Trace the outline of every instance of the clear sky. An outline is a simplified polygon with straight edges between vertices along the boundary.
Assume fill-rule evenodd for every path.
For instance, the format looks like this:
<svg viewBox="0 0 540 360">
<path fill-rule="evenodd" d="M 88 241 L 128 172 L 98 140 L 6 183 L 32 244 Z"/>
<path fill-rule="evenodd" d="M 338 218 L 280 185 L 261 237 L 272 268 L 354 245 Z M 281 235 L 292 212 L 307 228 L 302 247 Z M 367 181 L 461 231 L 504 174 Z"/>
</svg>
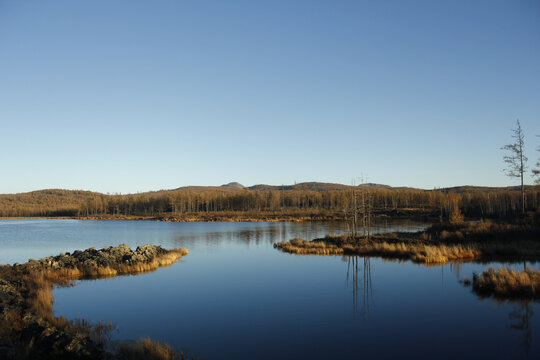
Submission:
<svg viewBox="0 0 540 360">
<path fill-rule="evenodd" d="M 174 188 L 186 185 L 218 185 L 236 180 L 247 186 L 262 183 L 278 185 L 307 181 L 347 183 L 363 174 L 370 182 L 426 188 L 462 185 L 507 186 L 519 182 L 504 176 L 501 146 L 511 141 L 511 131 L 519 117 L 525 132 L 526 150 L 531 168 L 539 157 L 540 111 L 540 0 L 388 1 L 110 1 L 0 0 L 0 149 L 1 169 L 0 194 L 48 188 L 62 188 L 124 193 Z"/>
</svg>

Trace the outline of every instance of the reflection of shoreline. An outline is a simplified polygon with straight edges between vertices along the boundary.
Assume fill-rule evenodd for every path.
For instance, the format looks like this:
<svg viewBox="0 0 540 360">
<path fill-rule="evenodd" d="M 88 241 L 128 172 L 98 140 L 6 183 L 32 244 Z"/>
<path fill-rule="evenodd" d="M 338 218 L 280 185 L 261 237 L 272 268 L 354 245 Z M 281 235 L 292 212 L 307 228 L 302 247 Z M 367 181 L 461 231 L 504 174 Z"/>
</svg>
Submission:
<svg viewBox="0 0 540 360">
<path fill-rule="evenodd" d="M 286 222 L 250 223 L 248 224 L 236 223 L 226 223 L 225 228 L 221 227 L 213 231 L 188 231 L 179 233 L 174 236 L 174 242 L 170 245 L 192 248 L 192 244 L 218 245 L 224 242 L 234 242 L 243 243 L 249 245 L 271 244 L 282 241 L 286 241 L 295 237 L 299 237 L 312 238 L 322 236 L 329 233 L 338 234 L 343 234 L 346 230 L 346 223 L 337 221 L 333 222 L 326 222 L 320 221 L 316 222 L 290 223 Z M 415 231 L 426 228 L 427 224 L 422 222 L 407 219 L 399 220 L 389 220 L 386 219 L 375 222 L 373 229 L 373 233 L 381 233 L 391 231 Z M 241 228 L 245 224 L 245 228 L 238 229 L 234 224 L 238 224 Z M 219 227 L 220 223 L 203 223 L 206 224 L 215 224 Z"/>
<path fill-rule="evenodd" d="M 181 233 L 175 236 L 174 241 L 174 245 L 184 244 L 184 246 L 191 244 L 220 245 L 219 244 L 234 242 L 241 244 L 249 245 L 272 244 L 283 239 L 289 239 L 290 237 L 320 234 L 324 234 L 330 231 L 338 232 L 343 231 L 343 227 L 337 223 L 297 223 L 293 224 L 287 223 L 258 223 L 256 224 L 251 224 L 242 229 L 235 228 L 234 226 L 229 229 L 220 229 L 216 231 L 187 232 Z"/>
<path fill-rule="evenodd" d="M 348 260 L 346 278 L 346 284 L 349 285 L 349 279 L 351 280 L 352 290 L 353 312 L 355 313 L 359 312 L 359 305 L 361 305 L 360 311 L 364 317 L 370 312 L 370 308 L 373 303 L 373 293 L 370 257 L 365 257 L 361 258 L 357 256 L 349 256 Z M 359 268 L 359 263 L 362 258 L 361 270 Z M 361 271 L 362 275 L 360 279 L 359 273 Z"/>
</svg>

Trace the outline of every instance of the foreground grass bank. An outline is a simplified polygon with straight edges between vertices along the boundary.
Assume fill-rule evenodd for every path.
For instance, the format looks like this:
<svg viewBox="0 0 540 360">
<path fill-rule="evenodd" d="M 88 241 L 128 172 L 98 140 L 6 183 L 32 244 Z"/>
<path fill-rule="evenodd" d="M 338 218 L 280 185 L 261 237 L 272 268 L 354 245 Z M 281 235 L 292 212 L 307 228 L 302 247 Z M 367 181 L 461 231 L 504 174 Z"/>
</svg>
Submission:
<svg viewBox="0 0 540 360">
<path fill-rule="evenodd" d="M 25 264 L 8 265 L 0 267 L 0 358 L 5 359 L 109 359 L 113 360 L 132 359 L 179 359 L 183 356 L 166 345 L 152 342 L 146 339 L 130 344 L 124 344 L 114 351 L 106 350 L 108 335 L 113 328 L 111 324 L 98 324 L 92 325 L 83 320 L 71 321 L 53 315 L 53 299 L 52 290 L 54 286 L 70 286 L 73 280 L 107 277 L 153 271 L 163 266 L 169 266 L 188 253 L 187 249 L 164 249 L 158 246 L 144 245 L 132 251 L 126 244 L 99 250 L 89 249 L 36 260 L 31 259 Z"/>
<path fill-rule="evenodd" d="M 467 223 L 456 225 L 434 225 L 422 232 L 410 233 L 395 233 L 375 235 L 369 237 L 345 235 L 337 236 L 330 236 L 310 241 L 298 239 L 277 243 L 273 246 L 291 254 L 376 256 L 408 260 L 418 263 L 427 264 L 443 264 L 451 261 L 490 260 L 535 261 L 540 259 L 540 228 L 533 226 L 529 226 L 493 223 Z"/>
</svg>

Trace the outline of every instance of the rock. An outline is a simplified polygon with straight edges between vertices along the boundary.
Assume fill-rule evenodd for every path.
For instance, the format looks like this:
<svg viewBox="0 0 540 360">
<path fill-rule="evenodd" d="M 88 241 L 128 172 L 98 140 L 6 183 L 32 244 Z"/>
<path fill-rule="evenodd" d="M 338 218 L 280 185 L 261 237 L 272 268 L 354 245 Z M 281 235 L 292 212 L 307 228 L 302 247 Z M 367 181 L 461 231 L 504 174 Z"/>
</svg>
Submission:
<svg viewBox="0 0 540 360">
<path fill-rule="evenodd" d="M 15 347 L 13 343 L 6 339 L 0 339 L 0 359 L 10 360 L 14 360 L 15 358 Z"/>
</svg>

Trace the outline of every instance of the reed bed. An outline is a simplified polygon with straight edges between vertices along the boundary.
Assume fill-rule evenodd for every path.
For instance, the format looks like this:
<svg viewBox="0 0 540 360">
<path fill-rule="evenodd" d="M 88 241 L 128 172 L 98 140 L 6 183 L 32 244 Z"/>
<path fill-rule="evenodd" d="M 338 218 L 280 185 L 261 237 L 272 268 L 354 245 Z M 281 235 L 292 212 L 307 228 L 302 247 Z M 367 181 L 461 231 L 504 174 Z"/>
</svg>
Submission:
<svg viewBox="0 0 540 360">
<path fill-rule="evenodd" d="M 536 270 L 526 269 L 522 271 L 516 271 L 505 268 L 500 268 L 496 270 L 491 268 L 479 274 L 474 274 L 473 279 L 473 290 L 478 293 L 485 296 L 493 296 L 497 298 L 527 298 L 540 299 L 540 270 Z"/>
<path fill-rule="evenodd" d="M 472 247 L 459 245 L 449 246 L 443 245 L 439 246 L 427 245 L 414 245 L 403 243 L 391 243 L 383 242 L 381 243 L 373 243 L 359 246 L 349 245 L 344 247 L 346 254 L 373 256 L 390 257 L 404 259 L 409 259 L 416 263 L 431 264 L 443 264 L 452 261 L 460 261 L 473 259 L 478 257 L 482 254 Z"/>
<path fill-rule="evenodd" d="M 321 241 L 308 241 L 300 239 L 294 239 L 288 242 L 283 242 L 277 243 L 275 247 L 287 253 L 306 255 L 350 255 L 373 256 L 411 260 L 416 263 L 431 264 L 442 264 L 452 261 L 471 260 L 481 256 L 481 252 L 470 246 L 457 245 L 451 246 L 442 245 L 440 246 L 403 243 L 377 242 L 368 242 L 360 244 L 346 243 L 340 245 Z"/>
</svg>

